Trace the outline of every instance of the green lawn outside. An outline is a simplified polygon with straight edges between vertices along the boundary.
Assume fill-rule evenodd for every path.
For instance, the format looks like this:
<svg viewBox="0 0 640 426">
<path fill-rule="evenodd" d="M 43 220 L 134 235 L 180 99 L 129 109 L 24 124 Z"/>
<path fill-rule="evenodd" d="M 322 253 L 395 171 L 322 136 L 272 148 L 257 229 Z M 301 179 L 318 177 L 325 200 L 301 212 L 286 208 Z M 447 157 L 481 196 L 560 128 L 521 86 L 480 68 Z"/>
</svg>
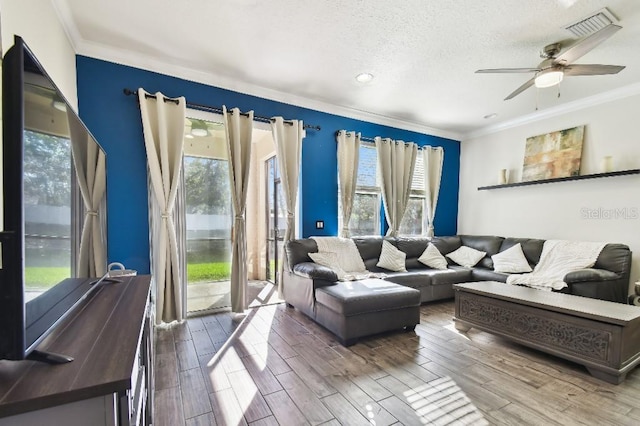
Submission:
<svg viewBox="0 0 640 426">
<path fill-rule="evenodd" d="M 27 288 L 36 288 L 40 289 L 49 288 L 65 279 L 70 278 L 70 269 L 67 267 L 26 267 L 24 277 Z"/>
<path fill-rule="evenodd" d="M 230 278 L 231 264 L 228 262 L 219 262 L 215 263 L 187 263 L 187 281 L 189 284 L 207 281 L 214 281 L 227 280 Z"/>
<path fill-rule="evenodd" d="M 219 262 L 217 263 L 193 263 L 187 264 L 187 279 L 188 283 L 193 283 L 207 281 L 213 281 L 226 280 L 230 278 L 231 263 L 227 262 Z M 27 287 L 38 288 L 49 288 L 70 276 L 70 272 L 69 268 L 61 267 L 27 267 L 25 270 L 25 281 Z"/>
</svg>

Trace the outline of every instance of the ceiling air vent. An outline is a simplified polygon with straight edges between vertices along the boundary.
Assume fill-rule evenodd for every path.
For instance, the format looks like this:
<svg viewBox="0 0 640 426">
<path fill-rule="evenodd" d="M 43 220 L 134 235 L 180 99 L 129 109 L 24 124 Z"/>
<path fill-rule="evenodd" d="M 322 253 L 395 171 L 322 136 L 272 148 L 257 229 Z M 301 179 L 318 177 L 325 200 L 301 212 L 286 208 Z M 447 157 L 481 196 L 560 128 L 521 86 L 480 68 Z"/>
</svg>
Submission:
<svg viewBox="0 0 640 426">
<path fill-rule="evenodd" d="M 617 18 L 606 8 L 604 8 L 596 12 L 569 25 L 565 26 L 565 29 L 569 31 L 577 37 L 582 38 L 592 34 L 610 24 L 619 22 Z"/>
</svg>

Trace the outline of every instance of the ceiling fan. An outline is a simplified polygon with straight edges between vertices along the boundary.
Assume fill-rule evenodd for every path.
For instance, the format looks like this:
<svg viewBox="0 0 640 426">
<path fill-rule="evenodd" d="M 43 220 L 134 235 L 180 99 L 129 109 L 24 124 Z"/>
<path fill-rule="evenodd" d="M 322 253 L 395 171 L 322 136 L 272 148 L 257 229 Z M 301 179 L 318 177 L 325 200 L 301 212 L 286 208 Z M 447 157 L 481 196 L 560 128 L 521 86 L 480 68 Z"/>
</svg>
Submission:
<svg viewBox="0 0 640 426">
<path fill-rule="evenodd" d="M 574 76 L 597 75 L 615 74 L 621 71 L 625 66 L 590 64 L 571 64 L 617 32 L 623 27 L 613 24 L 609 24 L 600 30 L 584 38 L 568 48 L 560 54 L 562 46 L 560 42 L 547 45 L 539 55 L 544 59 L 536 68 L 516 68 L 482 69 L 476 71 L 476 73 L 535 73 L 535 76 L 519 87 L 504 99 L 510 100 L 533 85 L 539 88 L 550 87 L 560 83 L 564 76 Z"/>
</svg>

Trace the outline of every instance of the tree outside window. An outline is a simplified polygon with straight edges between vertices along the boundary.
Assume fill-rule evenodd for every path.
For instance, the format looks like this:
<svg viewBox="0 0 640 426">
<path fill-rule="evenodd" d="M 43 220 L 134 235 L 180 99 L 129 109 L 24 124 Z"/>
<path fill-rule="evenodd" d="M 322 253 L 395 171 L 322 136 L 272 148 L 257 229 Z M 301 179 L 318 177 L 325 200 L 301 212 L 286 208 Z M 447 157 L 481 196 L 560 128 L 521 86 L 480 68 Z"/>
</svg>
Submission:
<svg viewBox="0 0 640 426">
<path fill-rule="evenodd" d="M 377 155 L 375 147 L 371 144 L 367 143 L 361 143 L 359 151 L 359 158 L 356 185 L 351 217 L 349 224 L 349 231 L 352 236 L 375 235 L 380 235 L 380 221 L 381 191 L 377 179 Z M 339 207 L 339 218 L 343 217 L 340 212 L 342 208 L 340 201 L 340 197 L 338 193 Z"/>
<path fill-rule="evenodd" d="M 424 163 L 420 151 L 416 159 L 411 187 L 410 198 L 399 228 L 399 235 L 416 236 L 422 235 L 424 228 L 424 209 L 425 199 L 424 176 Z"/>
</svg>

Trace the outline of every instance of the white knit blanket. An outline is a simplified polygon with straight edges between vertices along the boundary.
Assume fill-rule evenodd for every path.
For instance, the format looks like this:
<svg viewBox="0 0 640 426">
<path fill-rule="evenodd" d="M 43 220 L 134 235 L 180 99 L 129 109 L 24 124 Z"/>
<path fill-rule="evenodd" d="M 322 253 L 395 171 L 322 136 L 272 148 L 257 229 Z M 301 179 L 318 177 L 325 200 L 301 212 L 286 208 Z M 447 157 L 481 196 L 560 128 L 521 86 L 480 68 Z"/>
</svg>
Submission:
<svg viewBox="0 0 640 426">
<path fill-rule="evenodd" d="M 557 240 L 547 240 L 544 244 L 540 260 L 531 273 L 525 274 L 512 274 L 507 277 L 507 284 L 517 284 L 550 291 L 553 289 L 558 290 L 568 286 L 563 280 L 567 273 L 593 266 L 606 243 L 584 242 Z"/>
<path fill-rule="evenodd" d="M 333 252 L 337 254 L 338 262 L 338 266 L 347 273 L 339 280 L 344 281 L 353 281 L 368 278 L 383 278 L 387 275 L 383 273 L 375 273 L 368 271 L 353 240 L 349 238 L 333 237 L 309 237 L 316 242 L 319 252 Z"/>
</svg>

